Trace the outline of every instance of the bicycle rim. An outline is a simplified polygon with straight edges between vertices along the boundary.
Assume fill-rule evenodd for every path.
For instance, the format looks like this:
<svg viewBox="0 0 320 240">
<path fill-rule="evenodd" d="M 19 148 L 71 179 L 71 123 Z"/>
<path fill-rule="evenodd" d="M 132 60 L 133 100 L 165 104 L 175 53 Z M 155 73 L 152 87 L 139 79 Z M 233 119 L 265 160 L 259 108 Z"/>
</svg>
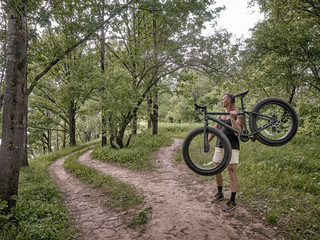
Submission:
<svg viewBox="0 0 320 240">
<path fill-rule="evenodd" d="M 225 152 L 224 148 L 220 148 L 217 150 L 222 162 L 218 163 L 214 162 L 213 158 L 216 151 L 216 147 L 215 146 L 216 142 L 216 138 L 221 138 L 221 136 L 215 135 L 216 136 L 213 141 L 211 141 L 209 149 L 205 149 L 204 142 L 204 133 L 201 129 L 195 130 L 187 140 L 187 141 L 184 145 L 184 149 L 183 149 L 185 161 L 190 168 L 195 172 L 201 175 L 205 175 L 207 176 L 216 174 L 224 170 L 227 166 L 230 160 L 231 156 L 231 146 L 227 146 L 228 148 Z M 213 134 L 212 133 L 209 129 L 209 133 Z M 223 141 L 227 141 L 224 138 Z"/>
<path fill-rule="evenodd" d="M 273 141 L 280 141 L 284 139 L 291 133 L 293 125 L 293 117 L 289 109 L 284 105 L 280 103 L 275 102 L 271 102 L 263 105 L 259 110 L 259 115 L 256 116 L 256 123 L 257 129 L 261 128 L 268 124 L 272 121 L 274 122 L 272 125 L 260 132 L 262 138 Z M 263 117 L 268 116 L 272 118 Z"/>
</svg>

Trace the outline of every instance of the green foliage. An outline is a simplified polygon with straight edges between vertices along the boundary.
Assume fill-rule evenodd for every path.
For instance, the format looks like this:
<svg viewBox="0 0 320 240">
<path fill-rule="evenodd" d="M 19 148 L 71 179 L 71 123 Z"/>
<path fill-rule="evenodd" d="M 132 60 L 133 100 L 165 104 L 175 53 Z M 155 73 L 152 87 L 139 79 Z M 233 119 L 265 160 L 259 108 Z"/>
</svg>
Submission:
<svg viewBox="0 0 320 240">
<path fill-rule="evenodd" d="M 244 193 L 239 198 L 253 209 L 263 214 L 265 218 L 266 222 L 276 224 L 280 230 L 290 234 L 292 238 L 303 239 L 315 239 L 319 236 L 320 230 L 318 223 L 320 219 L 320 207 L 318 199 L 320 192 L 320 164 L 318 160 L 320 156 L 318 149 L 320 143 L 319 138 L 297 134 L 294 139 L 284 146 L 275 148 L 265 146 L 259 143 L 246 143 L 241 145 L 241 151 L 239 169 L 238 171 L 239 175 L 240 191 Z"/>
<path fill-rule="evenodd" d="M 71 119 L 80 117 L 79 121 L 83 119 L 96 123 L 84 130 L 83 124 L 81 125 L 83 132 L 79 138 L 85 141 L 99 134 L 92 134 L 95 130 L 98 132 L 100 125 L 96 124 L 97 120 L 97 114 L 95 105 L 92 102 L 86 103 L 86 101 L 96 87 L 96 81 L 101 74 L 97 69 L 96 55 L 92 53 L 90 48 L 83 47 L 69 55 L 69 57 L 61 61 L 50 73 L 43 77 L 42 81 L 38 83 L 32 94 L 29 97 L 29 113 L 28 120 L 29 140 L 30 148 L 34 154 L 39 153 L 48 141 L 48 131 L 56 130 L 58 127 L 59 135 L 59 139 L 64 138 L 63 133 L 71 133 L 70 126 L 72 123 Z M 55 56 L 58 47 L 63 48 L 65 44 L 65 35 L 59 35 L 49 32 L 45 32 L 42 37 L 39 51 L 46 51 Z M 31 50 L 31 54 L 35 54 L 40 62 L 45 61 L 45 56 L 39 54 L 33 49 L 39 46 L 35 44 Z M 31 72 L 37 70 L 39 66 L 32 62 L 29 66 Z M 45 45 L 48 49 L 40 49 Z M 92 121 L 88 118 L 95 116 Z M 63 141 L 59 141 L 61 146 Z"/>
<path fill-rule="evenodd" d="M 278 216 L 277 215 L 274 211 L 270 210 L 272 211 L 267 211 L 265 214 L 265 221 L 268 223 L 274 224 L 277 223 Z"/>
<path fill-rule="evenodd" d="M 178 138 L 185 138 L 188 133 L 192 130 L 202 125 L 200 124 L 202 123 L 186 123 L 178 124 L 170 123 L 166 123 L 160 122 L 159 125 L 160 133 L 163 134 L 164 134 L 169 138 L 173 137 Z"/>
<path fill-rule="evenodd" d="M 145 209 L 134 216 L 134 217 L 127 226 L 133 228 L 137 226 L 145 225 L 146 223 L 152 219 L 152 209 L 150 206 L 149 208 L 145 208 Z"/>
<path fill-rule="evenodd" d="M 143 201 L 143 197 L 139 195 L 137 189 L 130 185 L 119 181 L 112 177 L 99 172 L 99 171 L 94 168 L 85 166 L 77 162 L 78 157 L 88 150 L 83 151 L 73 155 L 66 159 L 64 166 L 72 172 L 79 178 L 84 181 L 94 186 L 102 189 L 102 191 L 109 195 L 106 201 L 107 207 L 120 207 L 126 210 L 130 209 L 138 205 Z"/>
<path fill-rule="evenodd" d="M 319 11 L 319 6 L 315 5 L 310 1 L 297 0 L 293 1 L 279 1 L 273 0 L 265 2 L 257 0 L 260 4 L 266 15 L 265 20 L 257 25 L 253 33 L 253 37 L 247 41 L 246 54 L 243 55 L 247 62 L 244 66 L 244 70 L 249 72 L 244 73 L 247 79 L 252 78 L 246 83 L 254 85 L 261 91 L 270 95 L 281 92 L 288 101 L 295 88 L 301 91 L 313 89 L 319 90 L 319 51 L 320 47 L 319 36 L 319 16 L 313 13 Z"/>
<path fill-rule="evenodd" d="M 113 149 L 109 147 L 99 147 L 95 148 L 92 154 L 94 158 L 102 159 L 104 161 L 113 162 L 127 167 L 133 169 L 145 170 L 153 168 L 153 163 L 152 165 L 151 158 L 152 152 L 156 150 L 160 147 L 166 145 L 170 145 L 171 141 L 166 134 L 161 132 L 155 136 L 146 131 L 138 135 L 133 135 L 130 146 L 128 148 L 118 149 Z"/>
<path fill-rule="evenodd" d="M 25 3 L 21 0 L 9 0 L 7 1 L 3 1 L 2 4 L 4 4 L 4 9 L 8 10 L 7 11 L 11 10 L 16 16 L 23 16 L 25 14 L 25 10 L 24 9 Z"/>
<path fill-rule="evenodd" d="M 307 135 L 315 136 L 319 136 L 320 134 L 320 103 L 319 92 L 315 91 L 308 91 L 310 92 L 302 93 L 300 97 L 297 102 L 297 110 L 299 114 L 299 123 L 300 127 L 299 131 Z"/>
<path fill-rule="evenodd" d="M 61 196 L 54 181 L 50 179 L 47 169 L 50 163 L 57 159 L 70 153 L 86 147 L 88 145 L 76 146 L 78 147 L 69 148 L 49 154 L 43 155 L 29 161 L 30 166 L 21 169 L 19 182 L 19 195 L 17 198 L 17 203 L 15 207 L 11 209 L 9 213 L 3 214 L 1 213 L 6 210 L 6 203 L 0 200 L 0 239 L 6 240 L 17 239 L 62 239 L 60 240 L 72 239 L 72 231 L 66 209 L 64 207 Z"/>
</svg>

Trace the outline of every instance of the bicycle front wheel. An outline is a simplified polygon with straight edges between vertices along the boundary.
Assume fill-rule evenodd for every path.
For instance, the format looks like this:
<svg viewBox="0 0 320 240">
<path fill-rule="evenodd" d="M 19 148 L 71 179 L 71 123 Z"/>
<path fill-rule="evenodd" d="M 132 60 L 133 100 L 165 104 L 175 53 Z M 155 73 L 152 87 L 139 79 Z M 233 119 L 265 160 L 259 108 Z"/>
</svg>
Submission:
<svg viewBox="0 0 320 240">
<path fill-rule="evenodd" d="M 232 153 L 232 150 L 230 142 L 224 133 L 217 129 L 211 127 L 207 127 L 207 136 L 204 132 L 204 127 L 199 127 L 188 134 L 184 141 L 182 149 L 183 156 L 184 160 L 189 168 L 196 173 L 202 175 L 206 176 L 210 176 L 215 175 L 223 171 L 228 165 L 230 161 Z M 212 141 L 208 148 L 205 147 L 205 143 L 204 139 L 210 135 L 208 134 L 213 134 L 217 138 L 221 140 L 223 147 L 220 152 L 220 156 L 222 160 L 220 163 L 214 163 L 213 158 L 215 151 L 215 142 L 217 141 Z"/>
<path fill-rule="evenodd" d="M 297 114 L 293 108 L 289 103 L 284 100 L 277 98 L 267 98 L 262 100 L 253 107 L 249 119 L 249 125 L 252 132 L 259 132 L 256 136 L 257 140 L 266 145 L 271 146 L 280 146 L 285 144 L 289 142 L 295 135 L 297 131 L 298 127 L 298 119 Z M 260 131 L 263 128 L 265 128 L 264 130 Z M 267 128 L 264 127 L 269 125 Z"/>
</svg>

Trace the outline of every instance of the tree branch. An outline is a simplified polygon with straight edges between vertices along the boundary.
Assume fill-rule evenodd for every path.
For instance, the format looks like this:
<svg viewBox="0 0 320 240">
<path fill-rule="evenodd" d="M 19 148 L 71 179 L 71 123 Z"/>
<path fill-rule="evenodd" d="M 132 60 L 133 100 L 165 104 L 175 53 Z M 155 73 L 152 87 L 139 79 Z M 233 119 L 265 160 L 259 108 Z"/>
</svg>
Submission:
<svg viewBox="0 0 320 240">
<path fill-rule="evenodd" d="M 27 91 L 27 95 L 29 95 L 32 91 L 36 85 L 39 80 L 48 72 L 50 71 L 52 67 L 56 65 L 59 61 L 63 59 L 65 55 L 66 55 L 72 51 L 80 45 L 88 40 L 95 32 L 99 30 L 112 20 L 112 19 L 124 9 L 128 7 L 134 0 L 130 0 L 127 4 L 123 5 L 123 7 L 114 13 L 110 15 L 111 16 L 92 31 L 85 36 L 85 37 L 81 39 L 76 43 L 67 49 L 59 56 L 49 63 L 49 64 L 41 73 L 36 76 L 30 86 Z"/>
</svg>

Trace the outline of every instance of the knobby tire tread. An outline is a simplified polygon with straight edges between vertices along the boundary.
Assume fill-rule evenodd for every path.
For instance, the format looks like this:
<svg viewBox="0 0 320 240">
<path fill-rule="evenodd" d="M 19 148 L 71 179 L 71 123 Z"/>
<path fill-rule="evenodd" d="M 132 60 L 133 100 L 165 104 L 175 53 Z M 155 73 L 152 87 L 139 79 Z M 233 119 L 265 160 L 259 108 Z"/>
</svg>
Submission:
<svg viewBox="0 0 320 240">
<path fill-rule="evenodd" d="M 282 99 L 278 98 L 274 98 L 270 97 L 271 98 L 266 98 L 262 100 L 255 105 L 253 107 L 251 111 L 252 112 L 259 112 L 261 108 L 268 104 L 274 104 L 284 106 L 289 113 L 291 117 L 292 121 L 292 126 L 290 131 L 285 138 L 279 140 L 275 140 L 267 138 L 260 133 L 257 134 L 256 137 L 258 141 L 265 145 L 276 147 L 277 146 L 281 146 L 289 142 L 295 135 L 297 131 L 298 127 L 298 117 L 296 112 L 292 106 L 286 101 Z M 257 118 L 254 114 L 250 114 L 249 119 L 249 126 L 251 130 L 251 132 L 254 132 L 258 130 L 257 123 L 256 125 Z"/>
<path fill-rule="evenodd" d="M 230 161 L 232 153 L 231 143 L 224 133 L 217 129 L 216 128 L 208 127 L 207 128 L 208 135 L 213 134 L 217 137 L 215 138 L 219 137 L 223 144 L 224 148 L 225 156 L 220 165 L 211 169 L 206 169 L 198 168 L 193 162 L 189 155 L 189 148 L 190 144 L 195 137 L 200 134 L 204 132 L 204 127 L 199 127 L 190 132 L 186 138 L 185 139 L 182 148 L 183 157 L 185 162 L 190 169 L 196 173 L 200 175 L 209 176 L 215 175 L 223 171 L 228 165 Z"/>
</svg>

